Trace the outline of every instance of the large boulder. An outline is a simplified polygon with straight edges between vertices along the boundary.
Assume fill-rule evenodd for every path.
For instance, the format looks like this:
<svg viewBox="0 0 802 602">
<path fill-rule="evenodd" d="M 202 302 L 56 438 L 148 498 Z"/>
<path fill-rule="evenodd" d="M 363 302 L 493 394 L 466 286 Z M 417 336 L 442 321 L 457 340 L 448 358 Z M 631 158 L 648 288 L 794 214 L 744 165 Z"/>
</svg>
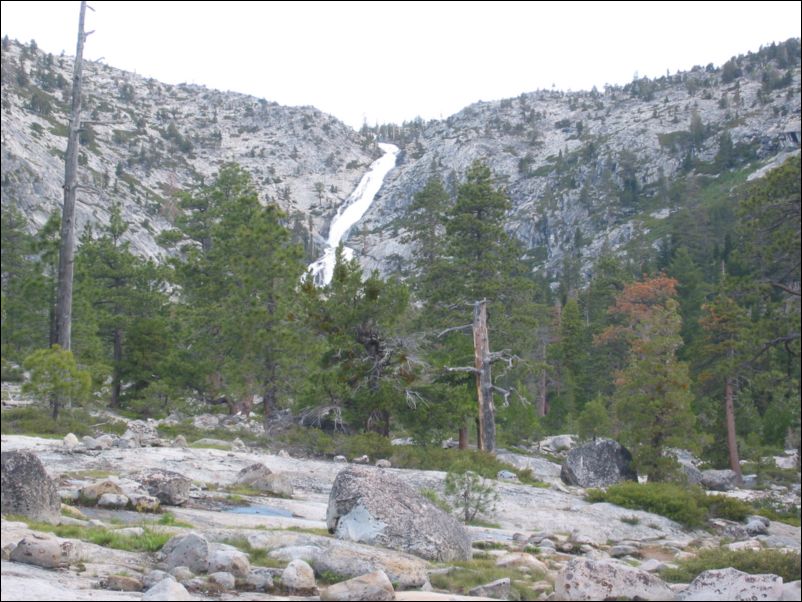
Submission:
<svg viewBox="0 0 802 602">
<path fill-rule="evenodd" d="M 767 574 L 752 575 L 732 568 L 705 571 L 696 577 L 687 588 L 677 596 L 677 600 L 735 601 L 758 600 L 781 600 L 783 595 L 783 579 L 777 575 Z"/>
<path fill-rule="evenodd" d="M 709 490 L 722 491 L 728 491 L 737 487 L 738 481 L 738 476 L 732 469 L 714 470 L 702 470 L 701 482 L 702 486 Z"/>
<path fill-rule="evenodd" d="M 27 451 L 10 451 L 1 453 L 2 474 L 1 479 L 2 490 L 0 503 L 1 507 L 0 512 L 10 514 L 19 514 L 42 520 L 53 520 L 59 516 L 61 502 L 55 482 L 48 476 L 39 458 L 34 454 Z"/>
<path fill-rule="evenodd" d="M 338 474 L 332 487 L 327 510 L 327 528 L 339 538 L 381 546 L 410 553 L 431 560 L 442 561 L 465 560 L 471 558 L 471 541 L 465 530 L 456 519 L 438 508 L 400 480 L 385 471 L 365 466 L 350 466 Z"/>
<path fill-rule="evenodd" d="M 64 568 L 80 560 L 80 544 L 74 541 L 58 538 L 50 534 L 31 534 L 20 541 L 11 552 L 10 557 L 11 561 L 34 565 L 49 569 Z"/>
<path fill-rule="evenodd" d="M 608 439 L 600 439 L 572 449 L 568 454 L 562 467 L 560 476 L 566 484 L 584 487 L 603 487 L 611 485 L 627 480 L 637 481 L 637 474 L 632 466 L 632 457 L 629 451 L 615 441 Z"/>
<path fill-rule="evenodd" d="M 207 572 L 209 565 L 210 544 L 203 535 L 192 533 L 174 536 L 164 545 L 161 551 L 164 567 L 168 570 L 178 567 L 187 567 L 194 573 Z"/>
<path fill-rule="evenodd" d="M 268 493 L 287 497 L 291 497 L 293 493 L 293 487 L 291 482 L 286 475 L 274 473 L 262 463 L 256 463 L 240 470 L 234 484 L 248 486 L 254 489 Z"/>
<path fill-rule="evenodd" d="M 299 595 L 313 594 L 316 590 L 316 583 L 313 569 L 304 561 L 300 559 L 296 559 L 289 563 L 282 573 L 281 578 L 282 586 L 292 594 Z"/>
<path fill-rule="evenodd" d="M 172 471 L 159 469 L 155 469 L 141 472 L 130 477 L 132 479 L 141 483 L 148 491 L 150 495 L 157 497 L 162 504 L 167 505 L 181 505 L 188 501 L 191 483 L 191 480 L 183 475 Z"/>
<path fill-rule="evenodd" d="M 674 592 L 659 578 L 645 571 L 614 561 L 597 561 L 585 558 L 575 558 L 567 563 L 559 574 L 555 584 L 555 599 L 560 600 L 616 600 L 620 599 L 641 600 L 674 600 Z"/>
<path fill-rule="evenodd" d="M 128 423 L 126 432 L 122 435 L 122 439 L 132 441 L 138 446 L 146 447 L 147 446 L 157 446 L 161 443 L 157 429 L 156 422 L 151 419 L 147 421 L 139 420 L 133 420 Z"/>
</svg>

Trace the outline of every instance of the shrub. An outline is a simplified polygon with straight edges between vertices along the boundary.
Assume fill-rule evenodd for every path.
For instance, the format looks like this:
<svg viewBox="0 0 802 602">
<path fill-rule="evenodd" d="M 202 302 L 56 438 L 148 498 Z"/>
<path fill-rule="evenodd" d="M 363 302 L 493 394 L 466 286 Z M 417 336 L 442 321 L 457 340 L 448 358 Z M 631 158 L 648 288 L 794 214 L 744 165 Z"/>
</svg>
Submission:
<svg viewBox="0 0 802 602">
<path fill-rule="evenodd" d="M 3 412 L 0 428 L 3 434 L 19 434 L 41 436 L 61 437 L 71 432 L 77 436 L 94 435 L 96 429 L 92 426 L 99 420 L 84 410 L 79 408 L 63 411 L 58 420 L 54 420 L 49 412 L 45 408 L 33 406 L 14 408 Z M 112 421 L 97 425 L 99 430 L 112 433 L 121 434 L 125 431 L 126 427 L 125 423 L 121 421 Z"/>
<path fill-rule="evenodd" d="M 388 438 L 373 432 L 369 432 L 350 436 L 344 436 L 337 441 L 336 448 L 337 452 L 351 458 L 366 455 L 373 460 L 383 458 L 389 458 L 393 453 L 393 446 Z"/>
<path fill-rule="evenodd" d="M 454 509 L 459 513 L 466 524 L 472 523 L 479 514 L 486 515 L 495 510 L 495 504 L 500 497 L 493 484 L 471 470 L 467 470 L 468 463 L 463 463 L 454 467 L 454 471 L 447 474 L 445 482 L 445 493 Z"/>
<path fill-rule="evenodd" d="M 426 499 L 445 512 L 450 513 L 453 511 L 453 507 L 437 493 L 434 489 L 426 488 L 420 488 L 419 493 Z"/>
<path fill-rule="evenodd" d="M 631 482 L 611 486 L 606 492 L 599 490 L 589 490 L 587 497 L 588 501 L 595 502 L 609 502 L 626 508 L 649 511 L 669 518 L 688 527 L 697 527 L 702 525 L 706 518 L 705 508 L 699 506 L 699 494 L 691 490 L 672 483 L 650 483 L 640 484 Z"/>
<path fill-rule="evenodd" d="M 791 553 L 778 550 L 745 550 L 731 551 L 726 548 L 701 550 L 696 557 L 678 561 L 678 567 L 663 569 L 660 574 L 666 581 L 690 583 L 697 575 L 707 570 L 731 567 L 750 574 L 773 574 L 781 576 L 785 582 L 800 580 L 800 555 L 797 551 Z"/>
<path fill-rule="evenodd" d="M 27 357 L 23 363 L 24 368 L 31 372 L 30 381 L 23 386 L 23 392 L 33 395 L 42 401 L 47 401 L 52 409 L 54 419 L 58 418 L 58 414 L 61 407 L 83 402 L 89 397 L 91 384 L 91 374 L 87 371 L 79 370 L 75 359 L 70 351 L 61 349 L 58 345 L 54 345 L 49 349 L 39 349 Z"/>
</svg>

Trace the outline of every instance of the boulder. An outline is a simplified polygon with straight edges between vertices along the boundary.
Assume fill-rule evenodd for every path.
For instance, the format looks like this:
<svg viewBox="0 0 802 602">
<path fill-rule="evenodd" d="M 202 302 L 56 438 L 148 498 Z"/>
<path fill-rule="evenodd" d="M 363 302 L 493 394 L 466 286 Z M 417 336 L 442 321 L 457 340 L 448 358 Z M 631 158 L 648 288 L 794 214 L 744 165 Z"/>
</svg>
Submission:
<svg viewBox="0 0 802 602">
<path fill-rule="evenodd" d="M 783 595 L 781 599 L 783 601 L 798 601 L 802 599 L 802 589 L 800 586 L 800 579 L 792 582 L 784 583 L 783 588 Z"/>
<path fill-rule="evenodd" d="M 100 507 L 110 509 L 119 509 L 127 507 L 129 502 L 129 498 L 122 494 L 104 493 L 100 497 L 96 504 Z"/>
<path fill-rule="evenodd" d="M 539 448 L 548 451 L 556 452 L 567 451 L 573 448 L 575 444 L 574 437 L 573 435 L 557 435 L 555 436 L 547 437 L 539 442 Z"/>
<path fill-rule="evenodd" d="M 329 547 L 313 554 L 309 562 L 319 575 L 326 572 L 351 577 L 357 577 L 364 574 L 379 571 L 384 572 L 397 587 L 405 589 L 418 588 L 428 583 L 427 571 L 429 567 L 427 562 L 412 555 L 376 547 L 372 547 L 345 541 L 333 540 Z"/>
<path fill-rule="evenodd" d="M 263 592 L 271 590 L 274 586 L 272 573 L 268 569 L 261 567 L 255 567 L 250 570 L 244 581 L 247 588 L 252 591 Z"/>
<path fill-rule="evenodd" d="M 234 590 L 236 586 L 235 576 L 228 572 L 222 571 L 209 574 L 207 578 L 207 583 L 209 587 L 207 591 L 221 592 Z"/>
<path fill-rule="evenodd" d="M 707 489 L 718 491 L 728 491 L 735 488 L 738 482 L 737 474 L 732 469 L 725 469 L 723 470 L 708 470 L 702 471 L 701 485 Z"/>
<path fill-rule="evenodd" d="M 143 588 L 147 590 L 151 588 L 159 582 L 163 580 L 172 578 L 171 575 L 164 571 L 155 569 L 149 571 L 143 576 L 142 581 Z"/>
<path fill-rule="evenodd" d="M 180 435 L 176 436 L 173 442 L 173 446 L 175 447 L 182 448 L 187 448 L 188 444 L 184 435 Z"/>
<path fill-rule="evenodd" d="M 63 444 L 66 449 L 71 450 L 76 448 L 80 443 L 77 437 L 72 433 L 68 433 L 63 440 Z"/>
<path fill-rule="evenodd" d="M 175 536 L 168 540 L 162 549 L 163 562 L 168 570 L 178 567 L 187 567 L 194 573 L 206 572 L 208 568 L 209 544 L 205 537 L 196 533 L 189 533 Z"/>
<path fill-rule="evenodd" d="M 320 590 L 320 601 L 385 601 L 394 600 L 395 594 L 392 584 L 386 574 L 380 570 L 332 585 Z"/>
<path fill-rule="evenodd" d="M 61 502 L 56 484 L 47 474 L 39 458 L 33 453 L 26 451 L 10 451 L 1 453 L 1 475 L 0 512 L 10 514 L 19 514 L 46 521 L 54 520 L 59 516 Z"/>
<path fill-rule="evenodd" d="M 293 487 L 291 482 L 286 475 L 274 473 L 262 463 L 257 463 L 240 470 L 234 484 L 248 486 L 254 489 L 265 492 L 282 496 L 291 497 L 293 493 Z"/>
<path fill-rule="evenodd" d="M 248 555 L 233 547 L 225 544 L 212 544 L 208 559 L 208 569 L 209 573 L 220 572 L 232 573 L 235 577 L 246 577 L 250 570 L 250 563 Z"/>
<path fill-rule="evenodd" d="M 547 574 L 549 571 L 547 566 L 541 561 L 533 555 L 525 552 L 509 552 L 498 557 L 495 563 L 497 567 L 508 568 L 513 567 L 521 569 L 526 569 Z"/>
<path fill-rule="evenodd" d="M 391 467 L 391 463 L 389 460 L 385 459 L 380 459 L 376 461 L 375 466 L 379 468 L 389 468 Z"/>
<path fill-rule="evenodd" d="M 80 497 L 86 502 L 96 503 L 104 494 L 123 495 L 123 491 L 119 484 L 109 479 L 98 481 L 82 487 L 80 491 Z"/>
<path fill-rule="evenodd" d="M 769 534 L 770 520 L 765 517 L 757 515 L 747 517 L 745 529 L 750 536 L 765 535 Z"/>
<path fill-rule="evenodd" d="M 49 569 L 65 568 L 79 560 L 80 554 L 80 547 L 78 542 L 60 539 L 50 534 L 31 534 L 20 541 L 11 552 L 10 557 L 11 561 L 34 565 Z"/>
<path fill-rule="evenodd" d="M 142 591 L 143 585 L 142 581 L 138 578 L 132 577 L 125 575 L 116 574 L 110 575 L 105 579 L 105 587 L 110 590 L 135 592 Z"/>
<path fill-rule="evenodd" d="M 499 579 L 486 584 L 475 587 L 468 591 L 468 595 L 485 598 L 491 598 L 505 600 L 509 598 L 511 587 L 511 581 L 509 577 Z"/>
<path fill-rule="evenodd" d="M 128 495 L 131 504 L 135 511 L 149 513 L 157 512 L 160 507 L 159 499 L 154 496 L 137 493 L 132 493 Z"/>
<path fill-rule="evenodd" d="M 471 546 L 470 539 L 462 525 L 453 517 L 438 508 L 396 477 L 384 471 L 364 466 L 350 466 L 338 474 L 332 487 L 327 510 L 327 528 L 339 538 L 381 546 L 410 553 L 427 559 L 441 561 L 464 560 L 471 558 Z"/>
<path fill-rule="evenodd" d="M 674 600 L 674 595 L 671 589 L 659 578 L 647 572 L 616 561 L 592 560 L 584 558 L 575 558 L 568 562 L 560 572 L 555 584 L 555 599 L 560 600 L 612 600 L 616 599 L 649 600 Z"/>
<path fill-rule="evenodd" d="M 122 439 L 133 441 L 139 446 L 146 447 L 160 444 L 160 440 L 155 421 L 132 420 L 128 423 L 126 432 L 122 435 Z"/>
<path fill-rule="evenodd" d="M 150 494 L 158 498 L 161 503 L 165 505 L 181 505 L 188 501 L 191 483 L 190 479 L 178 473 L 171 471 L 159 469 L 155 469 L 141 472 L 130 477 L 130 478 L 143 484 Z"/>
<path fill-rule="evenodd" d="M 304 560 L 296 559 L 289 563 L 282 573 L 281 580 L 282 586 L 292 593 L 297 595 L 312 594 L 316 589 L 316 583 L 313 569 Z"/>
<path fill-rule="evenodd" d="M 783 579 L 776 575 L 762 574 L 758 575 L 748 574 L 732 568 L 705 571 L 696 577 L 687 588 L 677 596 L 678 600 L 736 601 L 757 600 L 781 600 L 783 595 Z"/>
<path fill-rule="evenodd" d="M 192 600 L 191 596 L 184 586 L 178 583 L 173 578 L 168 578 L 160 581 L 144 593 L 142 601 L 183 601 Z"/>
<path fill-rule="evenodd" d="M 629 451 L 615 441 L 608 439 L 600 439 L 572 449 L 568 454 L 561 470 L 561 478 L 566 484 L 584 487 L 603 487 L 611 485 L 627 480 L 637 481 L 637 475 L 632 465 L 632 457 Z"/>
</svg>

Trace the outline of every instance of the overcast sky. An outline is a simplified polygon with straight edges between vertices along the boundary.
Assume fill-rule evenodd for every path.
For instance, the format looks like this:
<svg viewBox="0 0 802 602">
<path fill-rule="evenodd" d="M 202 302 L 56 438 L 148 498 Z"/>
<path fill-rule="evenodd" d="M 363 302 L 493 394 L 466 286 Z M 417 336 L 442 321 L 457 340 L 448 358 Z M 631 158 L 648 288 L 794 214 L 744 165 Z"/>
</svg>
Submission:
<svg viewBox="0 0 802 602">
<path fill-rule="evenodd" d="M 800 35 L 802 2 L 783 2 L 459 2 L 132 2 L 90 1 L 96 12 L 88 11 L 87 30 L 95 30 L 86 43 L 85 57 L 173 84 L 184 82 L 246 93 L 288 105 L 313 105 L 357 128 L 360 124 L 446 117 L 474 101 L 499 99 L 542 88 L 577 90 L 630 82 L 636 73 L 653 77 L 711 62 L 719 66 L 731 56 Z M 25 42 L 34 39 L 45 52 L 74 54 L 79 7 L 78 1 L 42 2 L 2 1 L 2 33 Z"/>
</svg>

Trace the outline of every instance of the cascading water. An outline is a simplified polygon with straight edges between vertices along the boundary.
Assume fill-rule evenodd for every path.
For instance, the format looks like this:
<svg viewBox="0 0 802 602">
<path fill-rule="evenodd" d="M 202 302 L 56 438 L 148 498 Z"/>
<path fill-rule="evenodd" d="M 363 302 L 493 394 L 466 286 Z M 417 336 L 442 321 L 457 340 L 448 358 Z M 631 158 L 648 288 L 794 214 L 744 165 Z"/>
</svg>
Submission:
<svg viewBox="0 0 802 602">
<path fill-rule="evenodd" d="M 395 145 L 384 143 L 379 143 L 379 147 L 384 153 L 381 157 L 372 163 L 368 171 L 362 178 L 357 186 L 339 210 L 330 225 L 326 248 L 323 255 L 309 266 L 315 282 L 319 286 L 329 284 L 332 278 L 335 265 L 335 256 L 337 247 L 353 225 L 360 220 L 372 203 L 381 186 L 386 175 L 395 165 L 399 149 Z M 348 247 L 344 247 L 343 252 L 345 258 L 350 260 L 354 255 L 354 250 Z"/>
</svg>

